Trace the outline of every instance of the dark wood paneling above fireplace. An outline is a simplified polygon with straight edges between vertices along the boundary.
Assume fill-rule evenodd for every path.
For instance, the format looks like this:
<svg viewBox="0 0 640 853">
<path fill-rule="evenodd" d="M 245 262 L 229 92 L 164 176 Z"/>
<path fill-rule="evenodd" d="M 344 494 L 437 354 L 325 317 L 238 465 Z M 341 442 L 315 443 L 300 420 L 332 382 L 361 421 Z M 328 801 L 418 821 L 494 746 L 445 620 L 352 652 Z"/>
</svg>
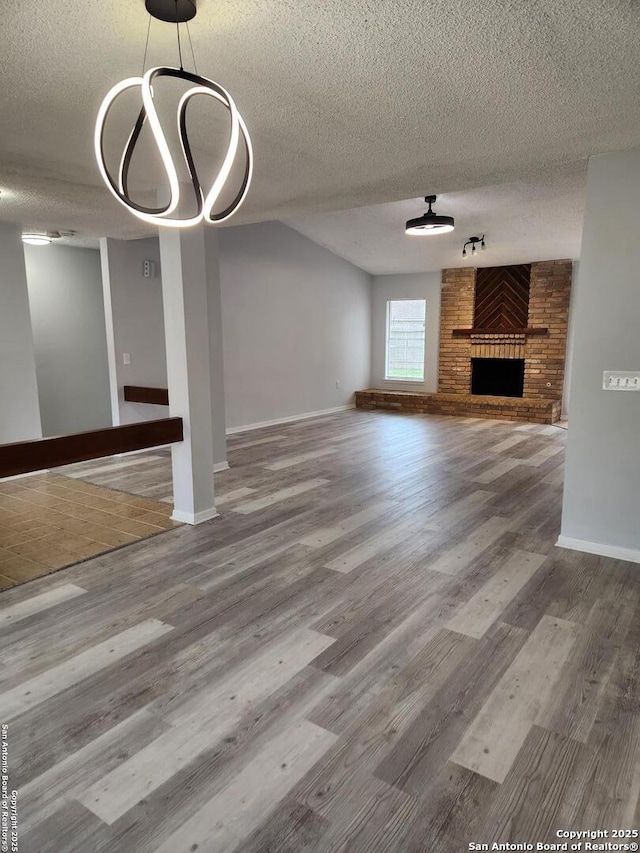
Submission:
<svg viewBox="0 0 640 853">
<path fill-rule="evenodd" d="M 523 264 L 499 267 L 481 268 L 477 270 L 475 294 L 474 330 L 511 330 L 527 328 L 528 320 L 531 264 Z"/>
</svg>

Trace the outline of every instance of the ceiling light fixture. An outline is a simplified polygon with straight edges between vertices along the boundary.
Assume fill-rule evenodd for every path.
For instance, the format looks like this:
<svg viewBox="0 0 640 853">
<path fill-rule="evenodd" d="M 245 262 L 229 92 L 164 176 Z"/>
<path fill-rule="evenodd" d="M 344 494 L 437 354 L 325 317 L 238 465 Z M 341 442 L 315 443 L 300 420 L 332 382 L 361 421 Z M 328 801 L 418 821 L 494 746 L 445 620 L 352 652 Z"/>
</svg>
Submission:
<svg viewBox="0 0 640 853">
<path fill-rule="evenodd" d="M 22 239 L 23 243 L 36 246 L 41 246 L 51 244 L 53 237 L 47 234 L 27 232 L 22 234 Z"/>
<path fill-rule="evenodd" d="M 470 237 L 465 243 L 462 252 L 462 256 L 465 260 L 468 256 L 466 247 L 471 243 L 471 255 L 476 257 L 477 251 L 476 244 L 480 243 L 480 250 L 482 251 L 486 250 L 485 237 L 483 233 L 482 237 Z"/>
<path fill-rule="evenodd" d="M 432 211 L 432 206 L 436 201 L 436 195 L 426 196 L 425 201 L 429 206 L 428 211 L 420 217 L 412 219 L 406 222 L 405 234 L 409 235 L 424 236 L 446 233 L 454 230 L 454 218 L 449 216 L 441 216 Z"/>
<path fill-rule="evenodd" d="M 181 68 L 163 66 L 149 69 L 142 77 L 132 77 L 121 81 L 107 93 L 99 110 L 94 135 L 95 154 L 102 177 L 113 196 L 134 215 L 147 223 L 179 228 L 191 226 L 203 221 L 216 225 L 227 220 L 238 210 L 248 193 L 253 171 L 253 151 L 247 127 L 231 96 L 222 86 L 207 78 L 184 70 L 182 60 L 179 24 L 191 20 L 196 14 L 195 0 L 146 0 L 146 7 L 151 16 L 176 24 Z M 228 110 L 230 118 L 229 144 L 217 176 L 208 192 L 204 193 L 198 177 L 187 133 L 186 118 L 188 104 L 197 94 L 214 98 Z M 180 204 L 180 189 L 177 171 L 154 102 L 153 82 L 163 77 L 178 78 L 194 85 L 182 95 L 177 108 L 177 120 L 182 152 L 196 198 L 196 215 L 185 218 L 170 218 Z M 162 161 L 169 185 L 169 202 L 162 207 L 146 207 L 133 201 L 129 193 L 129 169 L 138 139 L 146 122 L 150 129 Z M 121 93 L 137 87 L 141 93 L 142 107 L 122 155 L 117 178 L 109 171 L 105 160 L 104 141 L 104 126 L 112 105 Z M 241 139 L 245 150 L 245 167 L 240 189 L 231 202 L 223 210 L 216 210 L 216 204 L 225 187 L 237 157 Z"/>
<path fill-rule="evenodd" d="M 47 245 L 53 241 L 65 237 L 73 237 L 76 232 L 69 230 L 54 230 L 56 231 L 40 232 L 26 232 L 22 234 L 22 241 L 25 243 L 38 246 Z"/>
</svg>

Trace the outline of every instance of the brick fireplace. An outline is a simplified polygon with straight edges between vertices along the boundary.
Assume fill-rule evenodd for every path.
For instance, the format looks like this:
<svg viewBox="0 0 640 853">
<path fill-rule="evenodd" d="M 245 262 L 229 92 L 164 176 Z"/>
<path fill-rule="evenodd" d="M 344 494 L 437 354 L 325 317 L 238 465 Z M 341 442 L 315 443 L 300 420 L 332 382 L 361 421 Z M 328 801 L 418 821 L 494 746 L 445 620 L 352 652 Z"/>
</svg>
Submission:
<svg viewBox="0 0 640 853">
<path fill-rule="evenodd" d="M 537 262 L 527 265 L 477 270 L 469 267 L 444 270 L 442 280 L 438 392 L 434 394 L 370 389 L 356 393 L 356 405 L 361 408 L 374 408 L 547 423 L 553 423 L 561 417 L 572 266 L 571 260 Z"/>
<path fill-rule="evenodd" d="M 524 363 L 523 400 L 556 401 L 557 417 L 561 408 L 572 269 L 571 260 L 535 262 L 530 265 L 526 314 L 522 305 L 512 305 L 514 316 L 509 319 L 513 326 L 522 324 L 529 332 L 509 331 L 502 311 L 502 320 L 495 308 L 493 316 L 487 309 L 484 320 L 488 331 L 477 331 L 476 281 L 479 271 L 472 268 L 443 270 L 438 393 L 471 398 L 474 359 L 521 359 Z M 500 321 L 503 328 L 489 331 L 492 316 Z M 509 404 L 517 411 L 519 403 L 515 399 Z M 474 330 L 474 334 L 460 334 L 461 330 Z M 508 271 L 522 268 L 503 268 Z M 461 398 L 457 404 L 464 405 Z"/>
</svg>

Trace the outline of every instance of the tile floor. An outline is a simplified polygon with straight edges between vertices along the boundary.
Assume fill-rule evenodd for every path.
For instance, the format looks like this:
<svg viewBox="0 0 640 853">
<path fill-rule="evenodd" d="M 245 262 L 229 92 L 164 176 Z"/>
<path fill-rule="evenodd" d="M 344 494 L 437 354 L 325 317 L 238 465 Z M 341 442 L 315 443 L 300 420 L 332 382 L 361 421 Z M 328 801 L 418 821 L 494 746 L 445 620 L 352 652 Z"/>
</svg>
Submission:
<svg viewBox="0 0 640 853">
<path fill-rule="evenodd" d="M 0 481 L 0 590 L 40 577 L 61 568 L 174 527 L 176 523 L 170 520 L 172 508 L 169 504 L 72 479 L 58 474 L 47 473 L 14 480 Z"/>
</svg>

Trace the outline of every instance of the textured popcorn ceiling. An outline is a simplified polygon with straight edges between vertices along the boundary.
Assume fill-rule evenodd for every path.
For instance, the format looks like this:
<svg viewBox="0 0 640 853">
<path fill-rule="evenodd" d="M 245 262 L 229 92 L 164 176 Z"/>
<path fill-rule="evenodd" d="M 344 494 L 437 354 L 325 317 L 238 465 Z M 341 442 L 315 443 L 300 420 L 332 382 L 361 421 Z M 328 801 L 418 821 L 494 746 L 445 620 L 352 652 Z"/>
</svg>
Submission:
<svg viewBox="0 0 640 853">
<path fill-rule="evenodd" d="M 463 266 L 495 266 L 553 259 L 578 259 L 580 250 L 586 176 L 586 160 L 553 168 L 514 182 L 439 195 L 434 207 L 437 213 L 455 216 L 455 231 L 431 236 L 407 236 L 404 232 L 405 220 L 422 214 L 428 208 L 423 199 L 419 198 L 351 210 L 307 215 L 286 220 L 287 224 L 339 255 L 373 274 L 416 273 Z M 485 234 L 487 250 L 472 257 L 468 246 L 466 262 L 461 256 L 463 244 L 471 237 Z"/>
<path fill-rule="evenodd" d="M 281 218 L 370 268 L 386 269 L 381 250 L 372 261 L 369 253 L 387 232 L 389 252 L 397 246 L 397 221 L 422 212 L 418 200 L 376 209 L 372 228 L 364 212 L 340 220 L 339 235 L 327 236 L 324 220 L 307 215 L 441 193 L 439 208 L 456 216 L 455 246 L 466 232 L 489 226 L 491 210 L 483 208 L 493 199 L 496 226 L 518 218 L 524 237 L 549 219 L 528 219 L 527 207 L 541 191 L 551 201 L 555 187 L 548 185 L 557 165 L 581 162 L 590 154 L 640 145 L 640 12 L 634 0 L 428 0 L 202 0 L 191 28 L 198 69 L 230 89 L 250 129 L 256 152 L 256 176 L 249 198 L 234 223 Z M 0 219 L 20 221 L 28 228 L 74 229 L 82 236 L 138 237 L 150 232 L 116 203 L 101 184 L 92 151 L 94 117 L 104 94 L 117 80 L 140 72 L 148 22 L 143 0 L 46 0 L 4 0 L 0 20 L 1 65 Z M 205 109 L 197 108 L 191 122 L 199 163 L 215 165 L 220 143 Z M 147 66 L 176 61 L 174 27 L 153 20 Z M 153 156 L 141 156 L 135 166 L 135 186 L 141 191 L 154 187 Z M 125 137 L 130 127 L 134 101 L 114 118 L 113 128 Z M 581 205 L 582 191 L 576 184 L 571 201 L 564 189 L 557 190 L 566 211 Z M 422 265 L 424 249 L 414 248 L 406 269 Z M 501 195 L 500 185 L 518 186 L 522 181 L 522 192 Z M 517 207 L 505 213 L 502 206 L 508 196 Z M 474 191 L 481 186 L 495 188 L 484 194 Z"/>
</svg>

